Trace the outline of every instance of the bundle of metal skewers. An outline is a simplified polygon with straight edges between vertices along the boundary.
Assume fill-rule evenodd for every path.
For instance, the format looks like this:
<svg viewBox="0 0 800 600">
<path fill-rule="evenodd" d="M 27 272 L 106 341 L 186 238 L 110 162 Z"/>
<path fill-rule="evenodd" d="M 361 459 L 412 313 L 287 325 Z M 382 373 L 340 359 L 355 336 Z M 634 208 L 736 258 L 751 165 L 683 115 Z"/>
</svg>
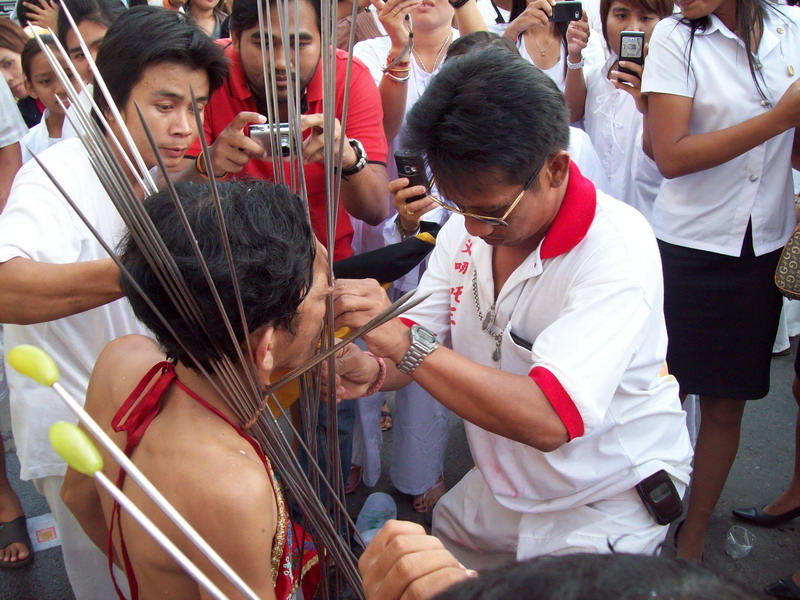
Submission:
<svg viewBox="0 0 800 600">
<path fill-rule="evenodd" d="M 266 391 L 258 383 L 249 347 L 241 348 L 228 314 L 237 312 L 240 324 L 246 323 L 217 186 L 197 104 L 192 97 L 213 204 L 235 289 L 237 307 L 225 307 L 195 242 L 194 249 L 218 308 L 218 315 L 202 314 L 173 260 L 142 205 L 140 187 L 145 197 L 158 190 L 138 151 L 70 14 L 61 4 L 94 74 L 94 84 L 103 94 L 123 136 L 117 140 L 55 35 L 56 47 L 81 88 L 75 90 L 51 47 L 38 42 L 66 91 L 72 108 L 66 115 L 88 151 L 94 169 L 133 238 L 143 252 L 167 295 L 187 325 L 200 332 L 206 320 L 221 318 L 238 352 L 236 361 L 226 358 L 213 362 L 214 378 L 200 366 L 201 372 L 211 382 L 270 459 L 284 487 L 287 500 L 301 511 L 303 524 L 314 537 L 325 576 L 321 582 L 320 597 L 340 597 L 346 587 L 357 597 L 363 597 L 355 558 L 348 542 L 355 529 L 342 500 L 344 488 L 338 449 L 336 410 L 329 410 L 324 460 L 318 461 L 317 432 L 320 403 L 329 400 L 332 408 L 336 398 L 320 398 L 321 370 L 315 367 L 328 360 L 328 390 L 335 391 L 335 352 L 342 346 L 420 302 L 408 294 L 358 331 L 352 331 L 342 340 L 334 339 L 333 301 L 330 297 L 320 349 L 312 359 L 272 383 Z M 332 258 L 341 181 L 341 159 L 346 136 L 341 136 L 335 149 L 336 61 L 336 5 L 331 1 L 322 3 L 321 20 L 324 140 L 328 256 Z M 279 28 L 283 40 L 290 40 L 289 21 L 298 22 L 298 2 L 275 0 L 279 23 L 273 23 L 269 13 L 258 4 L 268 124 L 277 125 L 278 106 L 272 28 Z M 290 131 L 289 186 L 308 202 L 303 168 L 299 72 L 288 81 L 288 118 Z M 155 313 L 196 364 L 200 365 L 167 321 L 128 274 L 110 247 L 38 158 L 34 157 L 61 193 Z M 174 203 L 176 214 L 191 240 L 195 238 L 142 111 L 137 112 L 159 165 L 160 176 Z M 302 432 L 273 395 L 279 388 L 301 378 L 301 395 L 298 404 Z M 284 162 L 280 152 L 272 152 L 276 183 L 284 183 Z M 351 57 L 347 69 L 341 128 L 346 126 Z M 246 597 L 254 597 L 233 572 L 226 573 Z M 237 569 L 205 552 L 214 565 L 224 572 Z M 302 448 L 308 457 L 309 469 L 302 468 L 293 444 Z M 134 467 L 109 449 L 117 461 L 132 475 Z M 273 127 L 270 143 L 278 149 L 278 127 Z M 290 62 L 289 52 L 300 50 L 284 43 L 285 61 Z M 354 3 L 350 38 L 352 47 L 357 3 Z M 112 445 L 87 424 L 100 443 Z M 82 421 L 91 420 L 85 412 L 73 409 Z M 333 283 L 333 271 L 329 257 L 328 278 Z M 134 185 L 126 174 L 132 174 Z"/>
</svg>

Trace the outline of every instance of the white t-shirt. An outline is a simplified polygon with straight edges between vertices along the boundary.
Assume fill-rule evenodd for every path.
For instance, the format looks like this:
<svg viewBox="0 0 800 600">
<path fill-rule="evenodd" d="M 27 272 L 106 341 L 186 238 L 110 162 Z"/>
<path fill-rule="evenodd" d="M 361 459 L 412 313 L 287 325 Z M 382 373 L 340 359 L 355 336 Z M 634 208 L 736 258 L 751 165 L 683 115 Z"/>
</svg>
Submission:
<svg viewBox="0 0 800 600">
<path fill-rule="evenodd" d="M 769 100 L 763 101 L 757 90 L 748 66 L 746 50 L 741 40 L 713 14 L 708 28 L 695 34 L 690 64 L 686 65 L 691 30 L 670 16 L 657 24 L 651 37 L 641 90 L 693 98 L 690 128 L 692 135 L 721 130 L 748 120 L 770 110 L 800 73 L 800 27 L 800 7 L 780 6 L 783 16 L 767 7 L 762 35 L 757 54 L 765 81 L 762 86 Z M 657 238 L 676 245 L 739 257 L 748 222 L 752 219 L 755 254 L 760 255 L 782 248 L 793 230 L 795 222 L 790 159 L 794 130 L 789 130 L 717 167 L 664 181 L 653 208 L 651 222 Z"/>
<path fill-rule="evenodd" d="M 4 78 L 0 78 L 0 111 L 0 125 L 0 148 L 8 146 L 18 142 L 25 136 L 28 130 L 15 102 L 7 83 Z"/>
<path fill-rule="evenodd" d="M 105 251 L 34 160 L 21 167 L 14 182 L 6 208 L 0 216 L 0 264 L 18 256 L 46 263 L 70 263 L 109 258 Z M 5 348 L 10 349 L 20 344 L 32 344 L 40 347 L 52 356 L 59 367 L 61 384 L 79 403 L 83 404 L 90 375 L 97 357 L 106 344 L 119 336 L 134 333 L 147 334 L 146 330 L 134 317 L 127 300 L 122 299 L 88 311 L 53 321 L 30 325 L 5 325 Z M 51 447 L 47 436 L 50 426 L 61 419 L 74 424 L 77 420 L 54 391 L 8 369 L 11 404 L 12 429 L 21 466 L 21 479 L 26 480 L 66 473 L 66 465 Z M 122 220 L 96 176 L 82 143 L 73 137 L 46 150 L 39 157 L 92 224 L 113 249 L 124 232 Z"/>
<path fill-rule="evenodd" d="M 28 134 L 20 140 L 20 144 L 22 153 L 22 160 L 23 164 L 29 161 L 32 157 L 34 153 L 38 155 L 51 146 L 59 142 L 63 138 L 53 138 L 49 137 L 46 121 L 50 114 L 49 109 L 45 109 L 40 122 L 29 130 Z"/>
<path fill-rule="evenodd" d="M 584 126 L 599 156 L 611 186 L 610 194 L 637 209 L 649 220 L 654 202 L 663 178 L 655 162 L 642 151 L 642 138 L 643 120 L 631 95 L 615 87 L 608 78 L 608 71 L 618 59 L 614 53 L 603 67 L 590 73 L 586 78 L 587 92 Z"/>
<path fill-rule="evenodd" d="M 461 216 L 453 216 L 442 229 L 418 293 L 431 296 L 403 316 L 436 332 L 440 341 L 476 363 L 535 379 L 567 427 L 572 441 L 547 454 L 464 422 L 472 456 L 498 502 L 515 512 L 540 512 L 562 510 L 607 498 L 633 488 L 639 481 L 663 468 L 678 481 L 688 485 L 692 452 L 675 378 L 660 375 L 666 355 L 667 338 L 662 309 L 663 287 L 659 253 L 654 236 L 642 214 L 594 189 L 573 167 L 566 196 L 547 236 L 536 250 L 513 272 L 498 295 L 493 332 L 502 334 L 500 363 L 494 362 L 495 338 L 483 331 L 473 294 L 473 273 L 482 314 L 486 315 L 494 297 L 491 246 L 468 234 Z"/>
<path fill-rule="evenodd" d="M 600 36 L 590 32 L 589 40 L 586 48 L 583 49 L 582 56 L 585 62 L 582 72 L 585 78 L 594 70 L 600 67 L 605 62 L 605 54 L 602 45 L 599 41 Z M 558 43 L 561 51 L 559 60 L 550 68 L 541 70 L 546 74 L 554 81 L 562 92 L 564 91 L 566 82 L 565 63 L 567 59 L 567 55 L 559 39 L 553 42 Z M 522 57 L 529 62 L 535 64 L 527 49 L 524 39 L 524 34 L 517 39 L 516 45 Z"/>
</svg>

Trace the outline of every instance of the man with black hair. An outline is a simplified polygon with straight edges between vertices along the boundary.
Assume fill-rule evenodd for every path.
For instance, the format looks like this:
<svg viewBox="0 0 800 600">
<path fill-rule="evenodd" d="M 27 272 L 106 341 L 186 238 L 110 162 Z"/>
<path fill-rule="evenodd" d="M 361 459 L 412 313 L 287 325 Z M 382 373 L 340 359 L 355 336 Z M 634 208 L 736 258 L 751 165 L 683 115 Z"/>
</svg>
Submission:
<svg viewBox="0 0 800 600">
<path fill-rule="evenodd" d="M 302 106 L 301 126 L 305 132 L 302 153 L 312 227 L 323 245 L 327 241 L 322 103 L 323 99 L 323 81 L 321 63 L 321 43 L 319 0 L 297 0 L 298 4 L 289 3 L 289 40 L 281 39 L 277 3 L 263 0 L 236 0 L 230 18 L 231 40 L 221 40 L 230 63 L 230 78 L 212 97 L 205 110 L 204 130 L 208 141 L 215 175 L 230 174 L 237 178 L 275 179 L 272 162 L 264 156 L 264 147 L 246 135 L 247 124 L 266 122 L 267 108 L 257 1 L 263 2 L 265 32 L 269 13 L 273 29 L 272 46 L 279 110 L 275 118 L 281 122 L 288 121 L 288 81 L 299 77 Z M 346 136 L 342 158 L 342 185 L 334 251 L 334 260 L 350 257 L 353 231 L 348 214 L 374 226 L 388 217 L 388 203 L 384 200 L 388 177 L 385 164 L 387 148 L 382 123 L 382 109 L 378 91 L 367 68 L 358 60 L 353 61 L 345 132 L 340 131 L 348 54 L 336 49 L 336 129 L 334 153 L 338 155 L 340 134 Z M 197 141 L 189 151 L 180 178 L 199 181 L 207 177 L 197 169 L 203 164 L 193 159 L 202 151 Z M 288 161 L 285 166 L 286 181 L 291 181 Z M 290 64 L 285 63 L 285 49 L 292 55 Z M 296 9 L 299 17 L 296 24 L 293 18 Z M 295 42 L 300 48 L 295 56 Z"/>
<path fill-rule="evenodd" d="M 390 364 L 383 389 L 397 389 L 413 379 L 456 414 L 463 416 L 475 467 L 439 501 L 433 515 L 433 531 L 461 563 L 471 568 L 484 568 L 544 554 L 609 551 L 653 553 L 668 532 L 655 518 L 668 522 L 679 515 L 681 495 L 689 481 L 691 450 L 675 379 L 663 373 L 667 341 L 662 310 L 663 289 L 658 249 L 652 232 L 640 213 L 598 191 L 580 172 L 567 153 L 568 115 L 563 96 L 547 76 L 503 48 L 489 48 L 449 60 L 407 116 L 407 147 L 424 155 L 453 215 L 441 231 L 418 292 L 429 297 L 408 314 L 364 336 L 370 350 Z M 344 282 L 336 285 L 337 326 L 358 327 L 388 304 L 384 292 L 370 282 Z M 635 486 L 652 484 L 673 510 L 656 507 L 650 494 L 641 499 Z M 425 191 L 400 179 L 391 185 L 400 200 Z"/>
<path fill-rule="evenodd" d="M 0 322 L 6 323 L 5 341 L 8 348 L 24 343 L 39 345 L 58 362 L 62 384 L 76 399 L 84 398 L 91 369 L 104 344 L 121 335 L 144 331 L 134 318 L 119 286 L 117 267 L 36 162 L 31 161 L 21 168 L 14 182 L 6 208 L 0 216 Z M 160 154 L 167 166 L 176 166 L 198 133 L 191 105 L 190 87 L 202 105 L 226 77 L 226 65 L 220 49 L 182 16 L 152 7 L 138 7 L 121 16 L 108 31 L 96 64 L 148 169 L 158 164 L 134 105 L 138 103 L 151 129 Z M 103 566 L 103 557 L 86 537 L 58 496 L 67 466 L 53 451 L 48 440 L 48 427 L 58 420 L 76 421 L 72 414 L 52 392 L 9 370 L 12 428 L 21 465 L 21 480 L 31 480 L 46 498 L 58 524 L 67 573 L 77 597 L 107 599 L 114 596 Z M 68 139 L 41 152 L 40 159 L 107 243 L 113 248 L 125 228 L 120 217 L 92 167 L 87 152 L 79 139 Z M 118 138 L 121 129 L 97 90 L 94 97 Z M 132 185 L 137 189 L 133 175 L 127 174 Z"/>
</svg>

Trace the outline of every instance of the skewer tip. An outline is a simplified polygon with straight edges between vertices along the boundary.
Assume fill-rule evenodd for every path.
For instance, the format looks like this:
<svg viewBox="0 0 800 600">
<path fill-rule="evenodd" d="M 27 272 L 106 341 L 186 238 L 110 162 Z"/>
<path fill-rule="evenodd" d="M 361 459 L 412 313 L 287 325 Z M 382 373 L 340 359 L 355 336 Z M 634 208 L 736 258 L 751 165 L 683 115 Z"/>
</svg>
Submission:
<svg viewBox="0 0 800 600">
<path fill-rule="evenodd" d="M 55 384 L 59 378 L 59 371 L 55 362 L 52 357 L 39 347 L 31 345 L 19 345 L 10 350 L 6 354 L 6 362 L 22 375 L 26 376 L 43 385 L 49 387 Z"/>
<path fill-rule="evenodd" d="M 52 425 L 49 432 L 50 443 L 59 455 L 66 461 L 69 466 L 83 474 L 91 476 L 96 472 L 101 470 L 103 466 L 103 460 L 99 452 L 87 435 L 74 424 L 62 420 Z"/>
</svg>

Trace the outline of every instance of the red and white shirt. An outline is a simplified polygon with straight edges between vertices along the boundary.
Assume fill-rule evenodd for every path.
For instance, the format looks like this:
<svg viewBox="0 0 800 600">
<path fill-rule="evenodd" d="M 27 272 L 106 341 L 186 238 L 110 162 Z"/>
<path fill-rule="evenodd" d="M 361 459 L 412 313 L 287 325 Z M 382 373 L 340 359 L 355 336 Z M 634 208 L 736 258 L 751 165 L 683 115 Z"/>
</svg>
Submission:
<svg viewBox="0 0 800 600">
<path fill-rule="evenodd" d="M 561 510 L 610 497 L 630 489 L 646 477 L 663 468 L 678 481 L 688 484 L 692 451 L 674 377 L 660 375 L 666 356 L 667 339 L 663 313 L 663 287 L 660 260 L 655 238 L 642 214 L 597 190 L 572 163 L 567 193 L 551 228 L 539 247 L 511 274 L 497 298 L 493 332 L 502 334 L 500 362 L 493 361 L 496 339 L 482 330 L 473 291 L 473 273 L 477 272 L 477 294 L 483 317 L 493 303 L 492 248 L 479 238 L 468 235 L 461 216 L 453 216 L 443 228 L 418 291 L 432 296 L 404 316 L 436 332 L 440 341 L 476 363 L 531 377 L 543 391 L 569 431 L 570 441 L 554 452 L 545 453 L 464 422 L 472 455 L 497 500 L 512 511 L 535 512 Z"/>
</svg>

